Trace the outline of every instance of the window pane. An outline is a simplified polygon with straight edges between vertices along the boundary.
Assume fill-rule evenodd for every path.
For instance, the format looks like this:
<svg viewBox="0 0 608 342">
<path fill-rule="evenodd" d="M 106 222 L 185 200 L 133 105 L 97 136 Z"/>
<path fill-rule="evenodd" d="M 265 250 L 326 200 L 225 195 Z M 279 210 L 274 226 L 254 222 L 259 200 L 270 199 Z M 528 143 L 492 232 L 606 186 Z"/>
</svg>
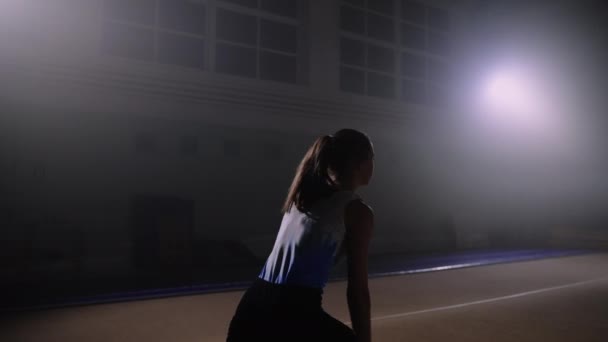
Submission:
<svg viewBox="0 0 608 342">
<path fill-rule="evenodd" d="M 110 19 L 122 20 L 147 25 L 152 25 L 154 20 L 154 15 L 155 5 L 154 1 L 144 0 L 104 0 L 104 9 L 106 17 Z"/>
<path fill-rule="evenodd" d="M 159 32 L 158 41 L 158 61 L 163 63 L 180 65 L 190 67 L 203 68 L 204 54 L 204 43 L 202 39 L 193 38 L 176 34 L 161 32 Z"/>
<path fill-rule="evenodd" d="M 365 34 L 365 12 L 351 8 L 347 6 L 341 6 L 341 28 L 346 31 L 361 34 Z"/>
<path fill-rule="evenodd" d="M 262 51 L 260 55 L 260 77 L 261 79 L 292 83 L 296 83 L 297 65 L 295 56 L 290 56 L 264 51 Z"/>
<path fill-rule="evenodd" d="M 372 10 L 392 16 L 394 16 L 394 0 L 368 0 L 367 5 L 367 7 L 371 10 Z"/>
<path fill-rule="evenodd" d="M 446 55 L 449 54 L 449 42 L 446 35 L 437 32 L 429 31 L 428 50 L 431 52 L 442 55 Z"/>
<path fill-rule="evenodd" d="M 417 78 L 421 78 L 421 79 L 425 77 L 425 57 L 403 52 L 401 55 L 401 75 L 408 76 Z"/>
<path fill-rule="evenodd" d="M 286 24 L 279 23 L 267 20 L 261 20 L 261 29 L 260 38 L 262 47 L 282 51 L 296 53 L 297 51 L 297 30 L 295 26 Z"/>
<path fill-rule="evenodd" d="M 291 17 L 296 18 L 298 13 L 297 8 L 297 0 L 261 0 L 261 7 L 262 9 L 279 15 Z"/>
<path fill-rule="evenodd" d="M 256 76 L 257 58 L 256 49 L 229 45 L 228 44 L 218 43 L 216 47 L 216 70 L 219 72 L 236 75 L 255 78 Z"/>
<path fill-rule="evenodd" d="M 449 24 L 449 15 L 447 11 L 439 8 L 429 7 L 428 14 L 428 22 L 429 26 L 435 28 L 443 30 L 448 30 L 450 25 Z"/>
<path fill-rule="evenodd" d="M 432 59 L 429 59 L 428 66 L 428 76 L 429 80 L 442 83 L 448 83 L 450 78 L 449 69 L 446 63 Z"/>
<path fill-rule="evenodd" d="M 146 60 L 153 60 L 153 55 L 154 33 L 152 29 L 148 29 L 140 28 L 125 24 L 106 22 L 104 26 L 103 39 L 103 50 L 108 53 L 113 55 Z"/>
<path fill-rule="evenodd" d="M 234 3 L 243 6 L 253 8 L 257 8 L 258 6 L 258 0 L 222 0 L 224 1 Z"/>
<path fill-rule="evenodd" d="M 412 25 L 402 24 L 401 27 L 401 40 L 402 46 L 415 49 L 424 49 L 426 45 L 425 30 Z"/>
<path fill-rule="evenodd" d="M 253 45 L 257 45 L 257 26 L 256 17 L 222 9 L 217 9 L 217 36 L 221 39 L 229 41 L 243 43 Z"/>
<path fill-rule="evenodd" d="M 426 94 L 426 83 L 403 79 L 402 82 L 402 87 L 401 91 L 402 95 L 402 99 L 408 102 L 421 104 L 426 103 L 427 99 Z"/>
<path fill-rule="evenodd" d="M 368 36 L 376 39 L 390 42 L 394 42 L 394 21 L 384 16 L 377 15 L 368 13 Z"/>
<path fill-rule="evenodd" d="M 364 71 L 356 69 L 344 67 L 341 67 L 340 72 L 340 89 L 345 91 L 363 94 L 365 93 L 365 75 Z"/>
<path fill-rule="evenodd" d="M 354 40 L 345 38 L 341 38 L 340 45 L 340 58 L 342 63 L 360 66 L 365 66 L 365 43 L 361 41 Z"/>
<path fill-rule="evenodd" d="M 395 63 L 394 50 L 390 48 L 387 48 L 370 44 L 368 44 L 367 65 L 369 68 L 381 71 L 390 72 L 394 72 L 395 67 Z"/>
<path fill-rule="evenodd" d="M 426 9 L 424 5 L 415 1 L 409 1 L 403 0 L 401 7 L 401 15 L 402 19 L 415 23 L 425 25 L 426 21 Z"/>
<path fill-rule="evenodd" d="M 159 10 L 159 25 L 162 27 L 186 32 L 203 34 L 205 31 L 205 7 L 201 4 L 191 2 L 183 0 L 161 0 Z"/>
<path fill-rule="evenodd" d="M 393 98 L 395 86 L 393 77 L 388 76 L 372 72 L 368 72 L 368 81 L 367 94 L 371 96 L 376 96 L 386 98 Z"/>
</svg>

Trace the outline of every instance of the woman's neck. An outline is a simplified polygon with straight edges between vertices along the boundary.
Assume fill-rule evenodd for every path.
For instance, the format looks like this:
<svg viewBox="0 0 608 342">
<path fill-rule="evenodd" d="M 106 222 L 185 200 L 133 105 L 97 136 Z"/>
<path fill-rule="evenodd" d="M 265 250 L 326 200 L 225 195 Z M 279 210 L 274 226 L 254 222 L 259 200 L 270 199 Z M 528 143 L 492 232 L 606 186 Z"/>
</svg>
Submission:
<svg viewBox="0 0 608 342">
<path fill-rule="evenodd" d="M 338 189 L 341 191 L 355 191 L 358 186 L 357 185 L 355 182 L 345 182 L 343 183 L 339 183 L 338 185 Z"/>
<path fill-rule="evenodd" d="M 332 175 L 333 176 L 330 176 L 332 179 L 336 184 L 337 189 L 340 191 L 355 191 L 358 187 L 359 185 L 354 178 L 347 181 L 339 179 L 336 179 L 336 177 Z"/>
</svg>

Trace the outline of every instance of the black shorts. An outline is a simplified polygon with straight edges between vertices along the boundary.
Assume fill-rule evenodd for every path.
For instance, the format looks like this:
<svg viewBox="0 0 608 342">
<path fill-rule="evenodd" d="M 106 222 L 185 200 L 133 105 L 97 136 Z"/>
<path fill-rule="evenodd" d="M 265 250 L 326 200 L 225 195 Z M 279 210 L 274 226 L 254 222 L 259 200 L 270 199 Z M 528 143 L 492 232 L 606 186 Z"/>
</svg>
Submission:
<svg viewBox="0 0 608 342">
<path fill-rule="evenodd" d="M 273 284 L 258 278 L 244 294 L 230 323 L 226 342 L 259 341 L 314 341 L 351 342 L 356 339 L 353 330 L 328 314 L 321 308 L 322 290 L 312 288 Z"/>
</svg>

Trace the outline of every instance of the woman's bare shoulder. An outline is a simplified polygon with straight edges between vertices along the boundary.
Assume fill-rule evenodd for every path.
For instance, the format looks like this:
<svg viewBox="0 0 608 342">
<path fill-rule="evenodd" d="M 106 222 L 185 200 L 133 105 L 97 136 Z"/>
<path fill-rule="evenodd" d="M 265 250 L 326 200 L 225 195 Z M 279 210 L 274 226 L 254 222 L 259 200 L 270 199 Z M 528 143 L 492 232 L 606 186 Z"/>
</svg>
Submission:
<svg viewBox="0 0 608 342">
<path fill-rule="evenodd" d="M 359 221 L 364 220 L 362 221 L 372 220 L 374 216 L 373 210 L 371 206 L 364 202 L 359 196 L 348 203 L 345 209 L 345 220 L 350 221 Z"/>
</svg>

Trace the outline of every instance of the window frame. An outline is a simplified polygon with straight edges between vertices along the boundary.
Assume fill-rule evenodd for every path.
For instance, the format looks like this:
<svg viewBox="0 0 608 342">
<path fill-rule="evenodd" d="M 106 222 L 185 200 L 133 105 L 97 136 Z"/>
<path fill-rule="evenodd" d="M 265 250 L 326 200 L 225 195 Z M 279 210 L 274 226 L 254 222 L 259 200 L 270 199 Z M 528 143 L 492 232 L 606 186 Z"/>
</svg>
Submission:
<svg viewBox="0 0 608 342">
<path fill-rule="evenodd" d="M 364 12 L 367 19 L 367 13 L 371 12 L 375 15 L 388 15 L 368 9 L 367 0 L 360 1 L 358 6 L 354 1 L 342 0 L 338 3 L 337 16 L 338 44 L 337 49 L 338 53 L 337 60 L 338 72 L 340 81 L 338 85 L 340 91 L 352 94 L 361 94 L 347 89 L 342 84 L 342 69 L 347 68 L 361 70 L 365 75 L 365 96 L 374 96 L 369 94 L 369 72 L 382 72 L 369 67 L 368 52 L 368 45 L 377 45 L 393 49 L 394 55 L 394 72 L 385 74 L 394 77 L 394 95 L 393 100 L 409 103 L 415 103 L 406 99 L 403 95 L 404 82 L 416 82 L 424 85 L 424 98 L 428 100 L 433 97 L 427 92 L 436 86 L 444 89 L 449 88 L 449 74 L 451 67 L 449 52 L 445 55 L 434 53 L 428 49 L 429 34 L 440 33 L 450 44 L 451 38 L 449 21 L 451 17 L 451 13 L 449 9 L 427 4 L 420 1 L 411 1 L 423 7 L 424 19 L 412 21 L 403 18 L 402 12 L 404 0 L 394 0 L 394 9 L 392 19 L 394 23 L 394 39 L 392 43 L 374 38 L 369 36 L 367 21 L 363 33 L 355 33 L 343 28 L 341 16 L 345 7 Z M 364 66 L 348 63 L 342 55 L 343 51 L 342 46 L 343 39 L 351 40 L 365 46 Z M 404 47 L 401 42 L 402 38 L 401 25 L 408 25 L 424 30 L 425 43 L 423 48 Z M 417 75 L 408 74 L 403 71 L 402 57 L 405 53 L 424 60 L 424 71 Z M 428 20 L 428 13 L 431 8 L 446 12 L 448 20 L 447 29 L 441 30 L 430 26 Z M 448 73 L 445 77 L 429 77 L 438 75 L 429 69 L 436 63 L 440 63 Z"/>
<path fill-rule="evenodd" d="M 99 11 L 100 35 L 97 46 L 101 55 L 132 60 L 139 62 L 198 70 L 228 77 L 237 77 L 247 79 L 254 79 L 267 82 L 279 82 L 280 84 L 309 85 L 309 59 L 308 54 L 309 48 L 308 37 L 309 17 L 307 5 L 309 0 L 294 0 L 297 6 L 297 17 L 283 16 L 262 8 L 262 0 L 256 0 L 257 7 L 253 8 L 226 0 L 199 0 L 200 5 L 204 7 L 205 21 L 203 33 L 193 33 L 161 26 L 159 9 L 161 5 L 161 0 L 152 0 L 154 9 L 152 21 L 149 25 L 110 16 L 112 11 L 104 8 L 106 1 L 102 0 L 101 5 L 103 10 Z M 150 58 L 141 58 L 125 54 L 114 53 L 106 42 L 110 37 L 106 36 L 106 27 L 113 24 L 126 25 L 133 28 L 151 31 L 153 38 L 152 54 Z M 202 64 L 198 67 L 188 66 L 187 63 L 169 63 L 160 61 L 160 34 L 165 34 L 199 40 L 203 46 Z M 255 17 L 256 33 L 256 45 L 245 44 L 219 38 L 217 34 L 217 12 L 221 9 L 241 14 Z M 218 71 L 216 61 L 218 44 L 250 47 L 255 49 L 257 58 L 256 62 L 255 77 L 250 77 L 236 73 L 234 74 Z M 261 61 L 262 55 L 268 53 L 283 55 L 295 59 L 295 82 L 285 82 L 273 80 L 261 75 Z M 285 50 L 262 46 L 261 35 L 263 20 L 272 23 L 291 25 L 295 31 L 295 48 L 291 47 Z"/>
</svg>

